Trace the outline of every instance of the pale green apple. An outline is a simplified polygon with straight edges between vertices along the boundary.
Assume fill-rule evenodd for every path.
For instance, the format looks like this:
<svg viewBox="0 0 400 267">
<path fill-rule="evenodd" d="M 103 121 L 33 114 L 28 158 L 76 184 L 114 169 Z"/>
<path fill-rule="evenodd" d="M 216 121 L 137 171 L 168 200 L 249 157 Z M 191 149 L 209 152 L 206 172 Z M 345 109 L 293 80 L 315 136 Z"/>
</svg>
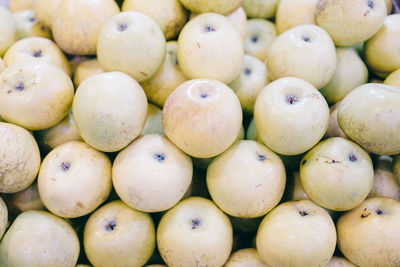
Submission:
<svg viewBox="0 0 400 267">
<path fill-rule="evenodd" d="M 261 19 L 248 19 L 247 22 L 246 37 L 244 43 L 245 53 L 256 57 L 264 62 L 267 58 L 268 52 L 270 46 L 277 36 L 277 33 L 275 24 L 267 20 Z"/>
<path fill-rule="evenodd" d="M 373 186 L 368 196 L 369 197 L 390 197 L 395 199 L 400 200 L 400 184 L 397 183 L 393 170 L 393 164 L 394 166 L 393 158 L 389 156 L 379 156 L 376 160 L 375 164 L 374 173 L 374 179 Z"/>
<path fill-rule="evenodd" d="M 238 8 L 239 8 L 242 3 L 243 0 L 204 0 L 198 1 L 200 0 L 180 0 L 184 7 L 193 12 L 199 14 L 208 12 L 219 13 L 223 15 L 227 15 L 229 14 Z"/>
<path fill-rule="evenodd" d="M 300 25 L 307 24 L 316 24 L 314 14 L 316 6 L 318 0 L 280 0 L 277 8 L 275 20 L 277 31 L 279 34 L 287 30 Z"/>
<path fill-rule="evenodd" d="M 164 132 L 162 126 L 162 113 L 161 109 L 154 105 L 149 103 L 148 106 L 145 124 L 140 134 L 143 135 L 156 133 L 159 134 L 164 135 Z"/>
<path fill-rule="evenodd" d="M 279 0 L 243 0 L 243 7 L 246 12 L 247 16 L 251 18 L 261 18 L 265 19 L 272 18 L 275 16 L 276 10 L 279 3 Z"/>
<path fill-rule="evenodd" d="M 73 81 L 76 88 L 78 88 L 81 83 L 86 79 L 96 74 L 103 73 L 105 72 L 99 63 L 96 57 L 95 59 L 91 59 L 85 60 L 79 63 L 76 68 L 74 74 Z"/>
</svg>

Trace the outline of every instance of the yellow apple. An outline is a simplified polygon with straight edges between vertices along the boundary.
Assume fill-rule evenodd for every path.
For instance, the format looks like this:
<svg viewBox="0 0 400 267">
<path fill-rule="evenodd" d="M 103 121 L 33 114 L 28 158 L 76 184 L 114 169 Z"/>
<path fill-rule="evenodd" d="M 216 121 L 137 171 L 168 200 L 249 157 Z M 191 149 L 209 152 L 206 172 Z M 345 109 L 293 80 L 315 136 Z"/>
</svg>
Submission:
<svg viewBox="0 0 400 267">
<path fill-rule="evenodd" d="M 166 101 L 162 111 L 162 124 L 165 134 L 173 143 L 190 156 L 201 158 L 208 158 L 216 156 L 226 150 L 236 139 L 242 124 L 242 112 L 239 100 L 233 91 L 227 86 L 221 82 L 215 80 L 205 79 L 196 79 L 185 82 L 173 91 Z"/>
<path fill-rule="evenodd" d="M 393 86 L 399 88 L 400 88 L 400 68 L 389 74 L 386 78 L 383 83 L 387 85 Z"/>
<path fill-rule="evenodd" d="M 8 0 L 8 6 L 11 12 L 16 13 L 14 12 L 30 9 L 32 9 L 33 5 L 35 0 Z"/>
<path fill-rule="evenodd" d="M 269 18 L 273 18 L 275 15 L 278 4 L 280 0 L 243 0 L 243 7 L 245 10 L 248 17 L 253 18 L 262 18 L 266 19 Z"/>
<path fill-rule="evenodd" d="M 324 267 L 358 267 L 352 263 L 345 258 L 341 257 L 333 256 L 326 266 Z"/>
<path fill-rule="evenodd" d="M 244 41 L 244 46 L 246 54 L 254 56 L 264 62 L 268 55 L 268 51 L 270 46 L 277 36 L 277 33 L 275 24 L 267 20 L 261 19 L 248 19 L 247 24 L 246 37 Z"/>
<path fill-rule="evenodd" d="M 224 266 L 225 267 L 241 267 L 245 266 L 258 267 L 267 267 L 267 266 L 263 261 L 255 248 L 244 248 L 246 249 L 241 249 L 233 253 L 228 260 Z"/>
<path fill-rule="evenodd" d="M 210 12 L 219 13 L 223 15 L 225 15 L 229 14 L 235 10 L 241 5 L 243 0 L 204 0 L 198 1 L 200 0 L 180 0 L 184 7 L 193 12 L 198 14 L 203 13 Z"/>
<path fill-rule="evenodd" d="M 51 29 L 52 25 L 53 16 L 58 6 L 61 2 L 63 0 L 34 0 L 33 5 L 33 9 L 38 20 L 42 23 L 47 27 Z"/>
<path fill-rule="evenodd" d="M 280 0 L 277 8 L 275 20 L 277 31 L 279 34 L 287 30 L 300 25 L 307 24 L 316 24 L 315 21 L 314 14 L 316 6 L 318 0 Z"/>
<path fill-rule="evenodd" d="M 76 88 L 86 79 L 96 74 L 99 74 L 104 72 L 97 59 L 95 58 L 93 59 L 85 60 L 78 64 L 75 70 L 74 75 L 74 84 Z"/>
</svg>

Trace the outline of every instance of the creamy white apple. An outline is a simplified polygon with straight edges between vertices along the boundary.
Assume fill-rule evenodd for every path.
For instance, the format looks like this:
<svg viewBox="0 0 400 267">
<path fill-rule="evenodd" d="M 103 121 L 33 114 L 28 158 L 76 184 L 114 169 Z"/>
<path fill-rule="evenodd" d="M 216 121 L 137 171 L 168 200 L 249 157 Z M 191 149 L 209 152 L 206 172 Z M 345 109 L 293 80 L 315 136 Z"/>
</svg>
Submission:
<svg viewBox="0 0 400 267">
<path fill-rule="evenodd" d="M 275 24 L 267 20 L 261 19 L 248 19 L 247 22 L 246 37 L 244 43 L 245 53 L 256 57 L 263 62 L 267 59 L 269 47 L 278 35 L 277 33 Z"/>
<path fill-rule="evenodd" d="M 261 18 L 266 19 L 273 18 L 275 15 L 277 7 L 279 3 L 279 0 L 243 0 L 243 7 L 245 10 L 248 17 L 253 18 Z"/>
<path fill-rule="evenodd" d="M 78 88 L 81 83 L 86 79 L 96 74 L 104 73 L 103 69 L 96 58 L 92 59 L 85 60 L 78 64 L 75 70 L 73 80 L 75 87 Z"/>
<path fill-rule="evenodd" d="M 15 19 L 12 13 L 5 7 L 0 5 L 0 56 L 2 57 L 9 47 L 18 40 L 17 24 Z"/>
<path fill-rule="evenodd" d="M 275 22 L 277 30 L 279 34 L 287 30 L 300 25 L 307 24 L 315 24 L 314 14 L 316 6 L 318 0 L 280 0 L 277 9 L 275 18 Z"/>
</svg>

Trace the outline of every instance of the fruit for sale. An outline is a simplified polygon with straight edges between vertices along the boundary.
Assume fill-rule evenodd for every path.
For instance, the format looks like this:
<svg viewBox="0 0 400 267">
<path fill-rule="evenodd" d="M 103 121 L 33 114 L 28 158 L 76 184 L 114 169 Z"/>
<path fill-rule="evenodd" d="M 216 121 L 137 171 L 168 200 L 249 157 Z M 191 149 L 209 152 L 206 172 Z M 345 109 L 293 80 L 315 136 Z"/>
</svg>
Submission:
<svg viewBox="0 0 400 267">
<path fill-rule="evenodd" d="M 323 136 L 328 126 L 329 114 L 329 109 L 325 100 L 318 90 L 309 83 L 301 79 L 293 77 L 285 77 L 270 83 L 258 94 L 254 108 L 254 120 L 257 131 L 260 138 L 267 147 L 280 154 L 287 155 L 295 155 L 303 153 L 316 145 Z"/>
<path fill-rule="evenodd" d="M 20 39 L 22 39 L 26 37 L 38 37 L 51 38 L 51 34 L 50 29 L 45 26 L 40 22 L 37 20 L 34 11 L 30 9 L 26 10 L 18 11 L 13 14 L 15 19 L 17 23 L 17 30 L 19 38 Z"/>
<path fill-rule="evenodd" d="M 269 82 L 267 70 L 265 64 L 257 58 L 253 56 L 249 55 L 245 55 L 239 76 L 228 86 L 233 89 L 235 93 L 238 97 L 242 107 L 242 111 L 252 114 L 254 109 L 254 105 L 257 97 L 259 93 Z"/>
<path fill-rule="evenodd" d="M 191 20 L 185 25 L 180 34 L 178 40 L 178 60 L 181 68 L 186 77 L 190 79 L 201 78 L 215 79 L 223 82 L 227 84 L 231 83 L 239 74 L 243 61 L 244 51 L 243 40 L 233 24 L 224 16 L 214 13 L 205 13 L 198 16 Z"/>
<path fill-rule="evenodd" d="M 97 59 L 95 58 L 96 59 L 91 59 L 83 61 L 79 63 L 75 70 L 74 75 L 74 84 L 76 88 L 86 79 L 96 74 L 103 73 L 104 73 L 104 71 L 100 65 Z"/>
<path fill-rule="evenodd" d="M 7 228 L 8 220 L 8 209 L 2 198 L 0 198 L 0 241 L 3 236 Z"/>
<path fill-rule="evenodd" d="M 374 175 L 372 162 L 368 154 L 360 147 L 351 141 L 338 137 L 334 137 L 323 141 L 309 151 L 303 158 L 300 165 L 300 175 L 301 183 L 307 195 L 316 203 L 321 206 L 332 210 L 341 211 L 349 210 L 357 206 L 366 198 L 372 187 L 373 183 Z"/>
<path fill-rule="evenodd" d="M 58 6 L 61 2 L 63 0 L 34 0 L 33 3 L 33 9 L 37 18 L 38 19 L 40 23 L 44 24 L 47 28 L 51 29 L 52 25 L 53 16 Z"/>
<path fill-rule="evenodd" d="M 28 9 L 32 9 L 33 5 L 33 4 L 35 0 L 8 0 L 8 7 L 11 12 L 14 13 L 18 11 L 26 10 Z"/>
<path fill-rule="evenodd" d="M 161 109 L 154 105 L 149 103 L 148 106 L 145 124 L 140 134 L 142 135 L 151 134 L 158 134 L 165 135 L 165 134 L 162 127 L 162 113 Z"/>
<path fill-rule="evenodd" d="M 101 207 L 90 216 L 85 226 L 83 241 L 86 254 L 90 262 L 95 266 L 103 267 L 113 266 L 117 267 L 130 266 L 142 266 L 146 263 L 153 253 L 155 246 L 155 229 L 153 221 L 150 215 L 145 213 L 134 210 L 118 199 Z"/>
<path fill-rule="evenodd" d="M 400 185 L 396 181 L 393 171 L 393 159 L 388 156 L 379 156 L 375 162 L 374 171 L 374 179 L 373 186 L 368 196 L 369 197 L 390 197 L 395 199 L 400 200 Z"/>
<path fill-rule="evenodd" d="M 96 149 L 106 152 L 114 152 L 120 150 L 125 147 L 130 143 L 140 134 L 145 122 L 147 110 L 147 100 L 144 92 L 139 83 L 125 73 L 115 71 L 97 74 L 90 77 L 83 81 L 77 90 L 74 99 L 72 109 L 75 123 L 79 133 L 84 141 Z"/>
<path fill-rule="evenodd" d="M 387 76 L 383 83 L 387 85 L 388 85 L 400 88 L 400 68 L 389 74 L 391 75 Z M 1 73 L 1 69 L 0 71 Z"/>
<path fill-rule="evenodd" d="M 390 15 L 392 10 L 393 6 L 392 0 L 385 0 L 385 1 L 387 8 L 387 15 Z"/>
<path fill-rule="evenodd" d="M 300 180 L 300 175 L 298 171 L 294 171 L 291 176 L 288 176 L 287 183 L 285 190 L 285 196 L 287 196 L 289 200 L 309 199 L 308 195 L 305 192 Z"/>
<path fill-rule="evenodd" d="M 132 11 L 125 11 L 110 18 L 101 30 L 97 44 L 97 55 L 99 63 L 105 71 L 120 71 L 130 75 L 140 83 L 151 78 L 158 70 L 161 66 L 165 58 L 166 47 L 164 34 L 156 22 L 151 18 L 143 13 Z"/>
<path fill-rule="evenodd" d="M 42 163 L 38 177 L 38 188 L 41 200 L 49 211 L 58 216 L 68 218 L 76 218 L 90 213 L 96 209 L 101 203 L 105 201 L 109 194 L 112 186 L 111 175 L 111 163 L 106 155 L 92 148 L 84 142 L 76 141 L 71 141 L 55 148 L 45 157 Z"/>
<path fill-rule="evenodd" d="M 232 216 L 243 218 L 256 218 L 264 215 L 274 208 L 278 203 L 282 197 L 284 191 L 286 179 L 285 169 L 281 159 L 273 152 L 263 145 L 254 141 L 247 140 L 237 142 L 224 152 L 215 158 L 208 167 L 206 180 L 208 189 L 213 200 L 221 210 Z"/>
<path fill-rule="evenodd" d="M 6 68 L 6 66 L 4 61 L 0 56 L 0 75 Z"/>
<path fill-rule="evenodd" d="M 18 40 L 17 24 L 15 19 L 12 13 L 6 8 L 0 5 L 0 57 L 2 57 L 7 50 L 12 44 Z"/>
<path fill-rule="evenodd" d="M 267 59 L 269 47 L 276 38 L 277 37 L 277 33 L 275 24 L 267 20 L 261 19 L 249 19 L 247 22 L 246 37 L 244 43 L 245 53 L 256 57 L 264 62 Z"/>
<path fill-rule="evenodd" d="M 394 157 L 393 169 L 393 173 L 396 180 L 399 185 L 400 183 L 400 155 L 398 155 Z"/>
<path fill-rule="evenodd" d="M 156 21 L 162 30 L 167 40 L 171 39 L 177 36 L 183 27 L 186 22 L 188 18 L 188 13 L 186 9 L 182 6 L 179 0 L 124 0 L 122 7 L 122 11 L 135 11 L 143 13 L 147 15 Z"/>
<path fill-rule="evenodd" d="M 72 82 L 68 75 L 61 69 L 54 64 L 43 61 L 32 61 L 28 60 L 11 65 L 0 74 L 0 116 L 5 120 L 12 123 L 17 124 L 29 130 L 42 130 L 53 126 L 60 122 L 66 115 L 71 106 L 73 98 L 74 90 Z"/>
<path fill-rule="evenodd" d="M 368 81 L 368 70 L 367 68 L 355 49 L 351 47 L 345 47 L 341 48 L 336 48 L 337 61 L 335 73 L 333 77 L 326 86 L 319 91 L 323 94 L 328 103 L 335 103 L 341 100 L 352 90 L 360 86 Z"/>
<path fill-rule="evenodd" d="M 274 80 L 282 77 L 291 76 L 303 79 L 319 89 L 325 86 L 335 74 L 336 64 L 336 54 L 335 47 L 331 38 L 325 30 L 315 25 L 301 25 L 288 30 L 277 37 L 272 43 L 268 52 L 267 68 L 271 79 Z"/>
<path fill-rule="evenodd" d="M 400 135 L 397 133 L 400 128 L 400 106 L 398 105 L 400 100 L 400 89 L 386 85 L 373 83 L 369 83 L 358 87 L 352 91 L 344 98 L 339 106 L 337 116 L 339 125 L 346 135 L 367 150 L 378 155 L 394 155 L 400 153 Z"/>
<path fill-rule="evenodd" d="M 118 154 L 114 161 L 112 171 L 112 178 L 114 187 L 119 197 L 127 204 L 134 209 L 145 212 L 158 212 L 170 209 L 180 200 L 188 189 L 191 182 L 193 171 L 193 167 L 190 157 L 185 154 L 181 151 L 164 136 L 157 134 L 149 134 L 141 137 L 136 140 Z"/>
<path fill-rule="evenodd" d="M 336 233 L 335 226 L 329 214 L 323 209 L 309 200 L 300 200 L 282 203 L 274 209 L 264 218 L 259 227 L 256 238 L 256 244 L 257 250 L 263 260 L 271 266 L 325 266 L 331 258 L 334 252 L 336 244 Z"/>
<path fill-rule="evenodd" d="M 75 266 L 78 259 L 80 248 L 78 237 L 71 225 L 62 219 L 46 211 L 38 211 L 30 210 L 22 213 L 16 218 L 2 239 L 0 246 L 0 261 L 3 266 L 19 266 L 23 267 L 36 266 L 55 266 L 66 267 Z"/>
<path fill-rule="evenodd" d="M 400 237 L 400 230 L 398 226 L 398 222 L 400 218 L 400 202 L 391 198 L 375 197 L 366 200 L 356 208 L 346 213 L 340 217 L 337 223 L 338 243 L 338 247 L 345 257 L 358 266 L 381 266 L 383 267 L 396 266 L 400 264 L 400 245 L 398 241 Z"/>
<path fill-rule="evenodd" d="M 174 90 L 167 99 L 162 111 L 162 123 L 166 136 L 180 149 L 191 156 L 199 158 L 211 158 L 225 151 L 236 139 L 242 124 L 242 112 L 239 100 L 233 91 L 223 83 L 216 80 L 206 79 L 194 79 L 184 83 Z"/>
<path fill-rule="evenodd" d="M 174 90 L 180 85 L 187 80 L 180 68 L 177 57 L 177 49 L 178 49 L 176 41 L 170 41 L 166 43 L 166 50 L 165 59 L 161 67 L 154 76 L 150 79 L 142 83 L 141 84 L 144 90 L 149 101 L 161 107 L 163 106 L 167 98 L 171 93 Z"/>
<path fill-rule="evenodd" d="M 259 139 L 256 127 L 255 126 L 254 119 L 252 118 L 247 129 L 246 134 L 246 140 L 252 140 L 262 142 L 260 139 L 259 141 Z"/>
<path fill-rule="evenodd" d="M 318 0 L 280 0 L 277 8 L 275 20 L 277 31 L 280 34 L 287 30 L 300 25 L 307 24 L 316 24 L 314 14 L 316 6 Z"/>
<path fill-rule="evenodd" d="M 40 152 L 37 144 L 31 133 L 19 126 L 4 122 L 0 122 L 0 148 L 2 160 L 0 162 L 0 192 L 5 193 L 12 193 L 21 191 L 27 188 L 34 180 L 39 170 L 41 158 L 40 157 Z"/>
<path fill-rule="evenodd" d="M 243 8 L 241 7 L 240 7 L 228 15 L 227 16 L 228 19 L 233 23 L 235 27 L 238 31 L 243 40 L 245 39 L 247 29 L 247 16 Z"/>
<path fill-rule="evenodd" d="M 38 37 L 28 37 L 14 43 L 7 51 L 4 56 L 4 60 L 7 66 L 11 66 L 13 64 L 30 60 L 43 61 L 49 62 L 54 64 L 62 69 L 71 77 L 71 70 L 68 61 L 66 57 L 57 45 L 52 41 L 46 38 Z"/>
<path fill-rule="evenodd" d="M 51 27 L 54 39 L 60 48 L 68 54 L 81 55 L 91 55 L 96 53 L 96 48 L 100 32 L 103 27 L 110 18 L 119 13 L 119 8 L 115 1 L 111 0 L 62 0 L 57 7 L 53 14 L 52 27 Z"/>
<path fill-rule="evenodd" d="M 198 14 L 202 13 L 211 12 L 219 13 L 223 15 L 227 15 L 229 14 L 238 8 L 242 4 L 242 0 L 204 0 L 200 1 L 196 0 L 180 0 L 183 6 L 193 12 Z"/>
<path fill-rule="evenodd" d="M 387 9 L 385 0 L 354 0 L 350 1 L 344 0 L 318 0 L 315 12 L 315 19 L 316 23 L 327 31 L 337 46 L 351 46 L 365 41 L 372 37 L 381 27 L 387 14 Z"/>
<path fill-rule="evenodd" d="M 263 261 L 255 248 L 244 248 L 246 249 L 241 249 L 233 253 L 228 260 L 224 266 L 227 267 L 240 267 L 244 266 L 259 267 L 265 267 L 267 266 Z"/>
<path fill-rule="evenodd" d="M 358 267 L 352 263 L 345 258 L 334 256 L 331 259 L 325 267 Z"/>
<path fill-rule="evenodd" d="M 381 73 L 385 76 L 396 70 L 400 68 L 400 52 L 397 48 L 400 44 L 400 14 L 395 14 L 386 17 L 382 26 L 376 34 L 370 39 L 366 42 L 365 47 L 365 60 L 368 66 L 375 71 Z"/>
<path fill-rule="evenodd" d="M 163 259 L 168 266 L 222 266 L 228 259 L 232 250 L 233 238 L 232 226 L 227 216 L 211 201 L 207 199 L 199 197 L 191 197 L 180 202 L 175 206 L 164 214 L 159 224 L 157 231 L 157 243 L 160 254 Z"/>
<path fill-rule="evenodd" d="M 247 16 L 251 18 L 265 18 L 263 19 L 274 18 L 279 1 L 280 0 L 243 0 L 243 7 L 246 12 Z"/>
<path fill-rule="evenodd" d="M 330 112 L 328 128 L 326 132 L 325 133 L 324 137 L 328 138 L 331 137 L 340 137 L 348 139 L 348 138 L 341 128 L 340 127 L 337 120 L 337 116 L 338 108 L 340 104 L 340 101 L 334 105 L 330 107 Z"/>
</svg>

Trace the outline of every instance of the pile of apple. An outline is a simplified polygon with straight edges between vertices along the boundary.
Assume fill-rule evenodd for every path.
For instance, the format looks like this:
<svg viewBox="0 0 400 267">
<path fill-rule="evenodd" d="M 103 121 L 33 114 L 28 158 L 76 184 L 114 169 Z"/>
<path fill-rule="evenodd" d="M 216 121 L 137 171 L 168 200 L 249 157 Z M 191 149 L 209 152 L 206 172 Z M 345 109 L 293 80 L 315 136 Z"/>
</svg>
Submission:
<svg viewBox="0 0 400 267">
<path fill-rule="evenodd" d="M 0 267 L 127 266 L 224 266 L 229 267 L 400 266 L 400 13 L 400 1 L 378 0 L 0 0 Z"/>
</svg>

